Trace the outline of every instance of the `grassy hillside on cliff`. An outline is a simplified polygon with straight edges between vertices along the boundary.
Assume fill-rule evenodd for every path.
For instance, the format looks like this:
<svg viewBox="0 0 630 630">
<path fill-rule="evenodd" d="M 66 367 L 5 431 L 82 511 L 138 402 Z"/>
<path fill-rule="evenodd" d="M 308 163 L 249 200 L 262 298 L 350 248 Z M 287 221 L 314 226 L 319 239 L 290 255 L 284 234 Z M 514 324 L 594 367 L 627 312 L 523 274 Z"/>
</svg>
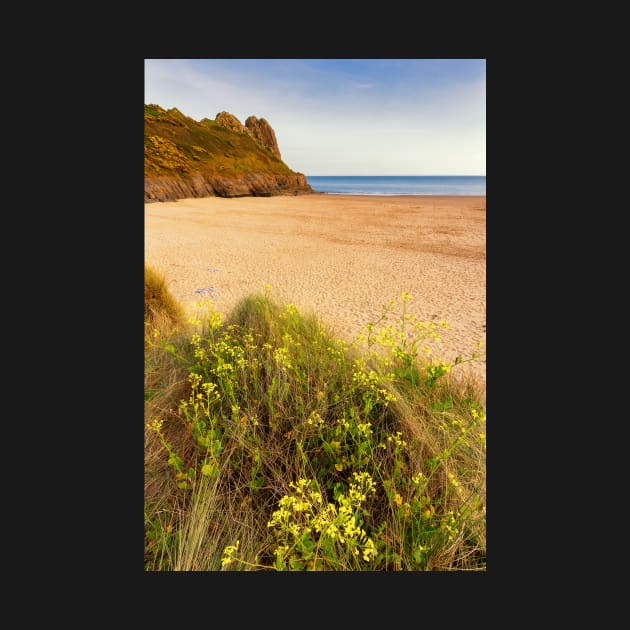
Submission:
<svg viewBox="0 0 630 630">
<path fill-rule="evenodd" d="M 471 380 L 452 378 L 463 358 L 450 365 L 423 357 L 422 340 L 437 333 L 432 322 L 416 322 L 409 310 L 410 295 L 403 294 L 398 308 L 392 304 L 351 344 L 334 337 L 314 315 L 302 315 L 295 306 L 275 303 L 267 294 L 245 296 L 224 320 L 209 302 L 188 321 L 170 295 L 162 276 L 145 266 L 145 411 L 144 558 L 146 571 L 308 571 L 486 571 L 486 423 L 485 388 Z"/>
<path fill-rule="evenodd" d="M 206 175 L 217 175 L 229 178 L 237 178 L 246 173 L 255 173 L 275 175 L 291 175 L 295 173 L 267 147 L 258 142 L 248 134 L 235 132 L 207 118 L 198 122 L 186 116 L 175 108 L 166 110 L 157 105 L 144 105 L 144 122 L 145 177 L 187 175 L 196 172 Z"/>
</svg>

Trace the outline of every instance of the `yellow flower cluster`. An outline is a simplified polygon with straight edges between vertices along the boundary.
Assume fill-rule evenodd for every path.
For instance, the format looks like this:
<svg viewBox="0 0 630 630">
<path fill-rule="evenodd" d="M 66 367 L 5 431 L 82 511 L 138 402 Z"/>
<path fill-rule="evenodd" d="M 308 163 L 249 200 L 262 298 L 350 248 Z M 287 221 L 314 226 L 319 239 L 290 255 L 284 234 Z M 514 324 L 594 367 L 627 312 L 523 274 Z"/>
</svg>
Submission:
<svg viewBox="0 0 630 630">
<path fill-rule="evenodd" d="M 213 398 L 217 400 L 221 397 L 217 389 L 217 385 L 210 381 L 202 383 L 201 387 L 205 392 L 208 398 L 208 399 Z"/>
<path fill-rule="evenodd" d="M 148 136 L 149 154 L 145 149 L 145 160 L 152 163 L 167 169 L 179 169 L 186 170 L 188 167 L 185 154 L 179 149 L 175 143 L 165 138 L 158 136 Z"/>
<path fill-rule="evenodd" d="M 375 492 L 375 484 L 368 472 L 353 473 L 354 482 L 349 483 L 348 495 L 340 495 L 337 499 L 339 506 L 329 503 L 325 504 L 321 492 L 313 489 L 314 482 L 302 478 L 296 483 L 290 482 L 295 494 L 282 497 L 278 504 L 280 508 L 272 514 L 272 518 L 268 523 L 268 528 L 277 527 L 297 541 L 304 533 L 316 533 L 332 541 L 336 541 L 343 545 L 349 545 L 354 556 L 360 553 L 366 562 L 373 560 L 377 554 L 374 542 L 358 524 L 355 515 L 369 494 Z M 278 547 L 274 552 L 280 557 L 284 558 L 284 554 L 288 552 L 290 545 L 286 544 Z"/>
<path fill-rule="evenodd" d="M 283 311 L 282 315 L 283 317 L 288 318 L 299 316 L 300 313 L 298 309 L 294 304 L 290 303 L 285 307 L 284 313 Z"/>
<path fill-rule="evenodd" d="M 370 422 L 366 422 L 368 423 L 357 423 L 357 427 L 359 434 L 366 437 L 370 437 L 373 433 L 372 426 Z"/>
<path fill-rule="evenodd" d="M 471 413 L 474 418 L 482 423 L 486 423 L 486 413 L 482 411 L 479 411 L 475 406 L 471 407 Z"/>
<path fill-rule="evenodd" d="M 364 388 L 369 392 L 373 394 L 375 402 L 381 402 L 386 406 L 391 402 L 396 401 L 396 397 L 384 388 L 379 386 L 380 382 L 380 378 L 374 370 L 367 370 L 364 361 L 355 359 L 353 373 L 353 381 L 356 386 Z"/>
<path fill-rule="evenodd" d="M 325 424 L 323 419 L 317 411 L 312 411 L 307 420 L 307 424 L 312 425 L 319 427 L 321 427 Z"/>
<path fill-rule="evenodd" d="M 234 371 L 234 367 L 232 363 L 226 363 L 220 357 L 216 366 L 213 371 L 218 378 L 229 378 Z"/>
<path fill-rule="evenodd" d="M 479 436 L 478 436 L 484 450 L 486 450 L 486 434 L 484 433 L 480 433 Z"/>
<path fill-rule="evenodd" d="M 411 478 L 413 484 L 418 488 L 425 485 L 427 481 L 427 479 L 423 473 L 419 472 Z"/>
<path fill-rule="evenodd" d="M 366 501 L 366 493 L 375 493 L 376 487 L 374 482 L 368 472 L 362 472 L 358 473 L 352 473 L 356 483 L 350 483 L 349 490 L 349 496 L 351 500 L 355 502 L 355 507 L 359 507 L 361 502 Z"/>
<path fill-rule="evenodd" d="M 280 347 L 275 350 L 274 354 L 274 358 L 276 365 L 282 369 L 291 369 L 292 365 L 290 357 L 288 348 L 284 347 Z"/>
<path fill-rule="evenodd" d="M 157 433 L 159 434 L 162 428 L 164 422 L 163 419 L 157 418 L 155 418 L 151 423 L 147 423 L 148 428 L 149 428 L 153 430 Z"/>
<path fill-rule="evenodd" d="M 449 472 L 447 476 L 449 482 L 460 496 L 463 494 L 463 489 L 462 489 L 461 485 L 455 477 L 454 474 Z"/>
<path fill-rule="evenodd" d="M 407 446 L 407 445 L 406 441 L 402 439 L 402 434 L 399 430 L 394 436 L 388 436 L 387 441 L 391 443 L 394 443 L 395 447 L 399 448 L 403 448 Z"/>
<path fill-rule="evenodd" d="M 193 390 L 198 387 L 202 379 L 201 375 L 193 372 L 189 372 L 188 378 L 192 386 Z"/>
<path fill-rule="evenodd" d="M 237 540 L 235 545 L 230 545 L 225 548 L 223 557 L 221 563 L 222 569 L 223 569 L 230 565 L 235 559 L 233 556 L 238 550 L 240 544 L 240 540 Z"/>
<path fill-rule="evenodd" d="M 449 510 L 445 517 L 442 518 L 440 525 L 443 531 L 447 532 L 447 539 L 449 542 L 453 540 L 458 533 L 457 524 L 453 511 Z"/>
<path fill-rule="evenodd" d="M 327 346 L 326 350 L 330 357 L 339 365 L 343 365 L 345 360 L 345 355 L 347 348 L 346 343 L 342 340 L 334 340 L 338 347 L 332 346 Z"/>
</svg>

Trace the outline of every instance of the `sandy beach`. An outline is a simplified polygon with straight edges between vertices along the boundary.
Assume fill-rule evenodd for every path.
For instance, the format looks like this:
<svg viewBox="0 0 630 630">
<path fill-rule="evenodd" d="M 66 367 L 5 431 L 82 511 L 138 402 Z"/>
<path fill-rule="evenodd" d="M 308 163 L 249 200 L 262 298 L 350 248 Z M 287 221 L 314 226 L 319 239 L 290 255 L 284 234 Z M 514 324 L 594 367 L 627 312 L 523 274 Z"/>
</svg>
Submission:
<svg viewBox="0 0 630 630">
<path fill-rule="evenodd" d="M 486 196 L 363 196 L 316 194 L 296 196 L 224 198 L 214 197 L 145 204 L 145 261 L 165 276 L 172 295 L 191 310 L 200 299 L 209 298 L 219 311 L 226 315 L 239 299 L 250 293 L 262 293 L 268 283 L 270 297 L 295 304 L 303 312 L 313 311 L 341 337 L 349 341 L 369 322 L 378 318 L 384 304 L 406 292 L 411 294 L 408 310 L 422 321 L 447 321 L 451 329 L 442 331 L 440 344 L 431 344 L 435 355 L 451 362 L 459 353 L 466 357 L 476 350 L 476 342 L 486 342 Z M 485 383 L 485 363 L 475 362 L 456 367 L 453 372 L 471 372 Z"/>
</svg>

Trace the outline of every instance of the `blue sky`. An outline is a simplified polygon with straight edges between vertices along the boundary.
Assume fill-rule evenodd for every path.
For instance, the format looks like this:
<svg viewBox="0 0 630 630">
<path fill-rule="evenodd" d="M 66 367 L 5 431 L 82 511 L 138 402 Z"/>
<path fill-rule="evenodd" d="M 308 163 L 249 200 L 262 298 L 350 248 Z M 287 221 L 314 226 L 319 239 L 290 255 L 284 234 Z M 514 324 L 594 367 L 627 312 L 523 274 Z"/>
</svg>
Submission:
<svg viewBox="0 0 630 630">
<path fill-rule="evenodd" d="M 283 161 L 293 170 L 308 175 L 486 175 L 486 63 L 484 59 L 210 59 L 145 59 L 145 103 L 176 108 L 193 119 L 214 118 L 221 111 L 232 112 L 243 124 L 250 115 L 266 119 L 274 129 Z"/>
</svg>

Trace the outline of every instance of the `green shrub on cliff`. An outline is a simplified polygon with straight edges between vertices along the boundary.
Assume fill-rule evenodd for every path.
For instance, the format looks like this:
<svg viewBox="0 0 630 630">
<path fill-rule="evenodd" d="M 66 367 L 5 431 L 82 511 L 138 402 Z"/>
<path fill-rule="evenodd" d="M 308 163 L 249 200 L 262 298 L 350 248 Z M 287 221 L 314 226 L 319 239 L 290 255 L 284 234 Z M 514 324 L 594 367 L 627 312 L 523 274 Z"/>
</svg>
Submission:
<svg viewBox="0 0 630 630">
<path fill-rule="evenodd" d="M 256 173 L 274 175 L 294 175 L 293 171 L 267 147 L 258 142 L 250 134 L 236 132 L 206 118 L 199 122 L 184 115 L 175 108 L 166 110 L 158 105 L 144 105 L 144 148 L 145 160 L 144 173 L 146 177 L 181 175 L 197 172 L 207 176 L 218 175 L 225 177 L 239 177 L 246 173 Z"/>
</svg>

